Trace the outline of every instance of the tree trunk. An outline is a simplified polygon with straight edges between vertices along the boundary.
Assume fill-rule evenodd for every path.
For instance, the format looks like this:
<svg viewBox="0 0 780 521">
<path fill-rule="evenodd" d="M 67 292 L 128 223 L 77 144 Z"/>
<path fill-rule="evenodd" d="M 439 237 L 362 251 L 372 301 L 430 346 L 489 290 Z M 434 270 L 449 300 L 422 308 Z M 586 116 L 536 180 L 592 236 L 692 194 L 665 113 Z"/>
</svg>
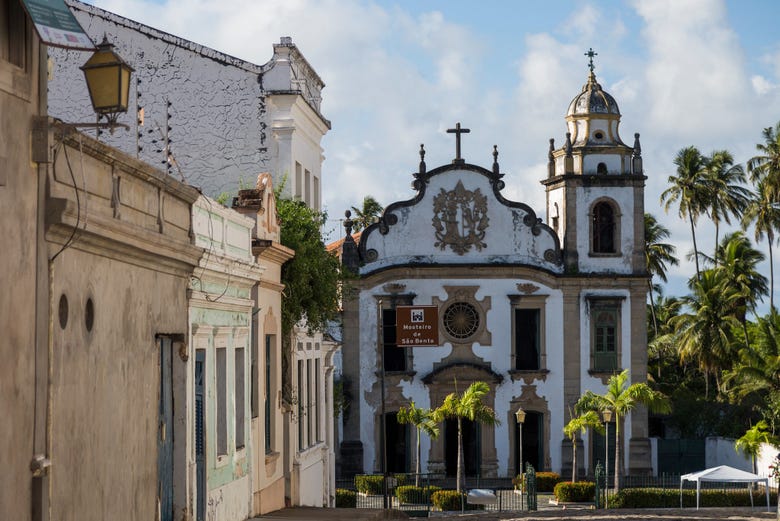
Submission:
<svg viewBox="0 0 780 521">
<path fill-rule="evenodd" d="M 652 318 L 653 322 L 654 332 L 654 338 L 658 336 L 657 320 L 654 302 L 653 290 L 652 277 L 650 277 L 648 281 L 650 299 L 651 313 Z"/>
<path fill-rule="evenodd" d="M 420 472 L 421 468 L 420 469 L 421 461 L 420 463 L 421 453 L 421 449 L 420 430 L 419 426 L 416 430 L 417 440 L 417 446 L 416 463 L 415 482 L 415 486 L 419 487 Z"/>
<path fill-rule="evenodd" d="M 619 491 L 619 479 L 620 457 L 620 421 L 621 419 L 615 410 L 615 431 L 616 443 L 615 452 L 614 475 L 614 495 Z M 608 437 L 605 442 L 608 446 Z"/>
<path fill-rule="evenodd" d="M 456 475 L 456 480 L 457 482 L 456 489 L 459 494 L 462 490 L 461 483 L 463 479 L 463 453 L 462 434 L 461 417 L 457 416 L 458 442 L 458 453 Z"/>
<path fill-rule="evenodd" d="M 572 441 L 572 483 L 576 482 L 577 467 L 576 450 L 576 434 Z"/>
<path fill-rule="evenodd" d="M 773 234 L 769 233 L 768 232 L 767 237 L 769 243 L 769 247 L 770 275 L 770 313 L 775 311 L 773 296 L 774 292 L 773 290 L 774 286 L 773 265 L 773 255 L 772 251 L 773 239 Z"/>
<path fill-rule="evenodd" d="M 695 230 L 693 218 L 689 213 L 692 236 L 694 250 L 695 268 L 696 266 L 697 281 L 700 280 L 700 271 L 699 264 L 698 253 L 695 235 Z"/>
</svg>

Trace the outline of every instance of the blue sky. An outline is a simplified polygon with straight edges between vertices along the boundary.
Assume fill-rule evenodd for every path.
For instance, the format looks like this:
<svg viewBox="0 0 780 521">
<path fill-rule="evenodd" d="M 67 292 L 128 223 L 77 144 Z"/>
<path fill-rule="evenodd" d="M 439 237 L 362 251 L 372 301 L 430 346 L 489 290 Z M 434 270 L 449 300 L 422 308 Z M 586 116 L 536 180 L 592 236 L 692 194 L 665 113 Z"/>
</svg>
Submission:
<svg viewBox="0 0 780 521">
<path fill-rule="evenodd" d="M 544 216 L 544 191 L 538 181 L 545 176 L 548 139 L 554 137 L 559 147 L 565 138 L 564 112 L 587 78 L 587 58 L 583 55 L 591 46 L 597 52 L 595 73 L 602 86 L 616 98 L 622 113 L 621 137 L 631 145 L 634 131 L 640 133 L 647 177 L 646 208 L 670 228 L 681 258 L 691 249 L 690 228 L 673 213 L 665 214 L 658 201 L 669 174 L 674 171 L 673 158 L 679 149 L 693 144 L 706 154 L 725 147 L 742 163 L 753 154 L 763 128 L 780 122 L 780 34 L 775 25 L 780 16 L 780 1 L 648 0 L 563 1 L 349 0 L 94 0 L 95 5 L 258 64 L 267 63 L 280 36 L 290 36 L 325 82 L 322 110 L 334 126 L 324 139 L 323 192 L 329 216 L 334 219 L 331 239 L 339 237 L 338 219 L 349 206 L 358 206 L 364 195 L 374 195 L 383 205 L 412 197 L 410 174 L 417 168 L 419 143 L 426 143 L 428 168 L 449 162 L 455 153 L 452 138 L 443 132 L 459 121 L 472 131 L 463 141 L 463 156 L 469 162 L 489 167 L 493 143 L 498 145 L 508 198 L 526 202 Z M 673 271 L 667 294 L 682 294 L 694 264 L 682 259 L 682 267 Z M 714 227 L 703 219 L 697 227 L 697 240 L 704 251 L 713 250 Z M 766 254 L 766 243 L 758 246 Z"/>
</svg>

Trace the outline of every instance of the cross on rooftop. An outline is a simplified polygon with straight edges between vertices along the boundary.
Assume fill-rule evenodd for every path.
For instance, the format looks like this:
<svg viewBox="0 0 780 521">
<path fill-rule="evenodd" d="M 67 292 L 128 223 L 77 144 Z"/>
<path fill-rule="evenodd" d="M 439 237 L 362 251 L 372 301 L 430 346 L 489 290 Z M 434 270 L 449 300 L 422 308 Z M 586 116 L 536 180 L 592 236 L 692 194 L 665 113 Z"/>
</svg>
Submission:
<svg viewBox="0 0 780 521">
<path fill-rule="evenodd" d="M 589 68 L 592 73 L 594 69 L 593 57 L 598 55 L 598 53 L 594 52 L 592 48 L 591 49 L 590 47 L 588 52 L 584 53 L 584 55 L 589 57 Z"/>
<path fill-rule="evenodd" d="M 464 161 L 461 157 L 461 134 L 466 133 L 470 133 L 470 129 L 462 128 L 459 121 L 454 129 L 448 129 L 446 133 L 452 133 L 456 134 L 456 156 L 452 164 L 463 163 Z"/>
</svg>

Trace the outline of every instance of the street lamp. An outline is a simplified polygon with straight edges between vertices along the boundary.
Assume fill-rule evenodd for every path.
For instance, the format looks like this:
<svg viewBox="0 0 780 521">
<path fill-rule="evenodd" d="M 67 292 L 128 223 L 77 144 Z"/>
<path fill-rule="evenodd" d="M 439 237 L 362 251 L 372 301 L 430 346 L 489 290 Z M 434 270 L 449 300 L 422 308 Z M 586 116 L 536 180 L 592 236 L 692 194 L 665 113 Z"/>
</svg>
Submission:
<svg viewBox="0 0 780 521">
<path fill-rule="evenodd" d="M 127 113 L 128 107 L 130 77 L 134 69 L 113 51 L 113 46 L 104 34 L 104 40 L 97 46 L 97 50 L 81 68 L 84 74 L 94 111 L 98 114 L 98 118 L 104 116 L 108 121 L 108 128 L 112 129 L 117 126 L 129 127 L 116 123 L 119 113 Z M 101 125 L 78 124 L 73 126 L 92 126 L 101 127 Z"/>
<path fill-rule="evenodd" d="M 526 416 L 526 412 L 520 406 L 515 414 L 516 420 L 518 426 L 519 432 L 519 442 L 518 446 L 519 454 L 519 469 L 517 473 L 521 476 L 521 511 L 523 508 L 523 503 L 524 489 L 523 485 L 524 481 L 523 474 L 523 447 L 522 434 L 523 424 Z"/>
<path fill-rule="evenodd" d="M 602 411 L 603 418 L 605 425 L 605 508 L 608 508 L 608 499 L 609 477 L 608 471 L 609 467 L 608 463 L 609 453 L 609 449 L 608 440 L 609 442 L 608 429 L 609 423 L 611 422 L 612 416 L 612 410 L 606 409 Z"/>
</svg>

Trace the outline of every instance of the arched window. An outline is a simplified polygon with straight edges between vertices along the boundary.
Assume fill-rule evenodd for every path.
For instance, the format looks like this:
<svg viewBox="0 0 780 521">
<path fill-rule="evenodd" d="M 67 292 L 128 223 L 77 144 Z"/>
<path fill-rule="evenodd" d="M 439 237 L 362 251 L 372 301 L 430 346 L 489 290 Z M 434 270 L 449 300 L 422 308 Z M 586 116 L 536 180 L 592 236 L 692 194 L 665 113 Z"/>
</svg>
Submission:
<svg viewBox="0 0 780 521">
<path fill-rule="evenodd" d="M 598 163 L 597 168 L 597 174 L 602 174 L 604 175 L 608 173 L 606 164 L 602 162 L 603 163 Z"/>
<path fill-rule="evenodd" d="M 592 218 L 592 251 L 595 253 L 615 253 L 616 239 L 615 235 L 616 231 L 615 211 L 610 203 L 604 202 L 599 202 L 593 207 Z"/>
</svg>

